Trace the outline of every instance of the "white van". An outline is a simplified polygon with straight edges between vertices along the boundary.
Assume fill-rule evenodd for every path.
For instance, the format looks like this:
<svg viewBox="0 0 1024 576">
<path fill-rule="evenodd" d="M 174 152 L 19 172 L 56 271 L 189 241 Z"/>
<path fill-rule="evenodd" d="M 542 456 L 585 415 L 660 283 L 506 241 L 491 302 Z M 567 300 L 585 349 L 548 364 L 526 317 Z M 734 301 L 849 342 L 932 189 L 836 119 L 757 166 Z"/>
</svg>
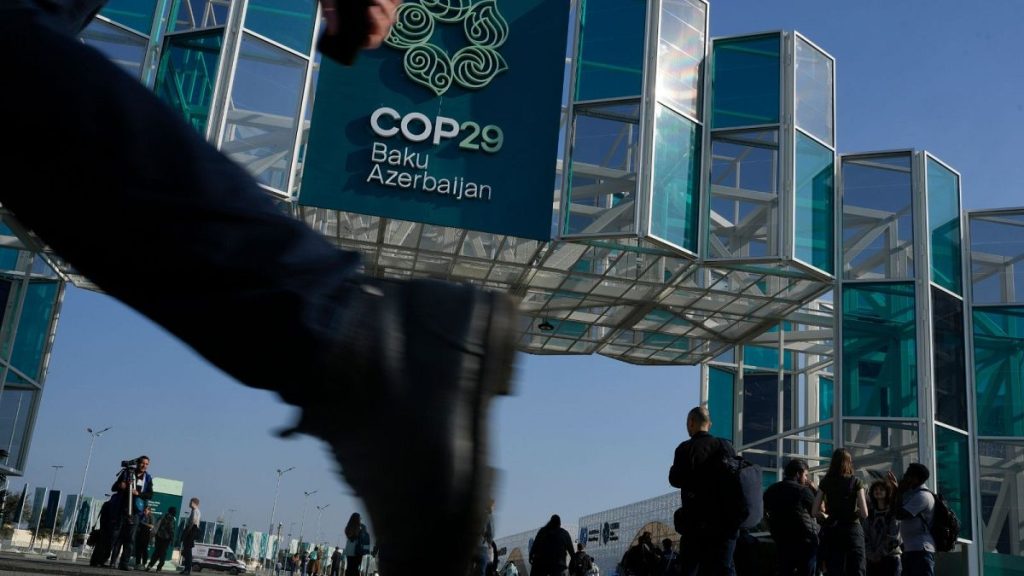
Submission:
<svg viewBox="0 0 1024 576">
<path fill-rule="evenodd" d="M 246 565 L 236 558 L 234 551 L 229 547 L 220 545 L 196 543 L 192 551 L 193 558 L 192 569 L 196 572 L 200 572 L 205 569 L 227 572 L 234 575 L 246 573 Z"/>
</svg>

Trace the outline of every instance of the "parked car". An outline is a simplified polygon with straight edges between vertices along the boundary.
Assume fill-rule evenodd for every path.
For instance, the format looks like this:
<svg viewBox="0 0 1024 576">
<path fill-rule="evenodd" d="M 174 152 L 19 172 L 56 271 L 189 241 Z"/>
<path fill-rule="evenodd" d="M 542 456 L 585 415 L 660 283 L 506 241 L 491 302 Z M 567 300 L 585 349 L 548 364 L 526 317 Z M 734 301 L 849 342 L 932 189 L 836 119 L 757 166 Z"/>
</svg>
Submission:
<svg viewBox="0 0 1024 576">
<path fill-rule="evenodd" d="M 233 575 L 244 574 L 247 566 L 237 558 L 233 550 L 228 546 L 209 544 L 195 544 L 192 552 L 193 556 L 192 570 L 196 572 L 200 572 L 205 569 L 227 572 Z"/>
</svg>

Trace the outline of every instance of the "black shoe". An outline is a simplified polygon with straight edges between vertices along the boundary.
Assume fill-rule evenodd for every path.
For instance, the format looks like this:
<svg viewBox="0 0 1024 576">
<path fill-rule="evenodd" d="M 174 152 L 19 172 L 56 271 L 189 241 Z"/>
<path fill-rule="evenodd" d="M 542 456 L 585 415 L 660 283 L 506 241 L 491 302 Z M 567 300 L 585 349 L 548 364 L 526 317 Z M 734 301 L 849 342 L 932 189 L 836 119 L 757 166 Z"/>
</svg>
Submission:
<svg viewBox="0 0 1024 576">
<path fill-rule="evenodd" d="M 120 565 L 119 564 L 118 569 L 124 571 L 134 571 L 133 567 L 129 565 Z"/>
<path fill-rule="evenodd" d="M 446 575 L 465 574 L 483 530 L 493 473 L 488 464 L 488 411 L 493 395 L 510 393 L 517 329 L 515 306 L 508 296 L 459 285 L 430 281 L 393 282 L 369 280 L 352 290 L 334 328 L 340 339 L 321 389 L 307 394 L 300 425 L 282 435 L 300 432 L 315 435 L 329 443 L 348 483 L 365 502 L 378 541 L 394 552 L 381 560 L 380 573 L 386 576 L 421 574 L 423 558 L 432 558 L 432 573 Z M 424 534 L 444 534 L 444 554 Z M 338 419 L 338 401 L 354 408 Z"/>
</svg>

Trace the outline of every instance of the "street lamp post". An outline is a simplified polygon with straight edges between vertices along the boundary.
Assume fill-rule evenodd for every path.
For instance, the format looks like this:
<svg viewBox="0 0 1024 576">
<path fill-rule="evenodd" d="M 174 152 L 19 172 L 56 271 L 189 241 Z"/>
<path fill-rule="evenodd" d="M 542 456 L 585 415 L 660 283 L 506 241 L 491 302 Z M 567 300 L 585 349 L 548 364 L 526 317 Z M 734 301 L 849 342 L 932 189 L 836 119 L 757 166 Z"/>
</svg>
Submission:
<svg viewBox="0 0 1024 576">
<path fill-rule="evenodd" d="M 317 493 L 319 490 L 314 490 L 312 491 L 304 491 L 304 498 L 301 517 L 299 535 L 299 548 L 301 553 L 303 540 L 304 526 L 304 519 L 306 508 L 307 501 L 309 496 Z"/>
<path fill-rule="evenodd" d="M 274 501 L 269 525 L 269 532 L 273 533 L 277 505 L 281 479 L 284 474 L 295 469 L 295 467 L 293 466 L 283 470 L 279 469 L 276 470 L 277 478 Z"/>
<path fill-rule="evenodd" d="M 72 518 L 70 532 L 66 547 L 69 551 L 73 546 L 73 542 L 77 525 L 77 519 L 80 512 L 84 495 L 84 490 L 93 452 L 94 445 L 97 438 L 107 431 L 112 427 L 107 427 L 99 431 L 95 431 L 91 428 L 86 428 L 87 433 L 91 436 L 90 446 L 81 486 L 76 503 L 73 517 Z"/>
<path fill-rule="evenodd" d="M 40 503 L 40 513 L 37 518 L 37 522 L 33 536 L 30 545 L 29 549 L 33 551 L 35 542 L 38 538 L 42 517 L 42 503 Z M 48 499 L 48 495 L 54 488 L 57 474 L 63 467 L 63 465 L 53 465 L 50 467 L 54 468 L 54 473 L 50 489 L 47 493 L 47 497 L 44 497 L 44 501 Z M 51 531 L 51 543 L 52 541 L 52 529 Z"/>
<path fill-rule="evenodd" d="M 319 543 L 321 539 L 321 523 L 322 513 L 324 509 L 328 508 L 330 505 L 329 503 L 322 506 L 316 506 L 318 512 L 317 523 L 316 542 Z"/>
</svg>

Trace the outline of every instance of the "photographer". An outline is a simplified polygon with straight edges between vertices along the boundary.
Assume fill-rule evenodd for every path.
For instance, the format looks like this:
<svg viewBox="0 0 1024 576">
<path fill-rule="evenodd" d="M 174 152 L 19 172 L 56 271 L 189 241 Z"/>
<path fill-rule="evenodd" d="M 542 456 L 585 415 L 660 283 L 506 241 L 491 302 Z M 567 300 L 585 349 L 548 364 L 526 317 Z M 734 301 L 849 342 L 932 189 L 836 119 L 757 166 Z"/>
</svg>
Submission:
<svg viewBox="0 0 1024 576">
<path fill-rule="evenodd" d="M 121 461 L 122 469 L 111 488 L 113 494 L 110 501 L 114 509 L 114 524 L 112 536 L 113 548 L 110 561 L 112 565 L 117 561 L 117 567 L 122 570 L 132 570 L 131 564 L 137 527 L 141 522 L 147 505 L 153 494 L 153 479 L 147 471 L 150 460 L 144 455 L 133 460 Z"/>
</svg>

